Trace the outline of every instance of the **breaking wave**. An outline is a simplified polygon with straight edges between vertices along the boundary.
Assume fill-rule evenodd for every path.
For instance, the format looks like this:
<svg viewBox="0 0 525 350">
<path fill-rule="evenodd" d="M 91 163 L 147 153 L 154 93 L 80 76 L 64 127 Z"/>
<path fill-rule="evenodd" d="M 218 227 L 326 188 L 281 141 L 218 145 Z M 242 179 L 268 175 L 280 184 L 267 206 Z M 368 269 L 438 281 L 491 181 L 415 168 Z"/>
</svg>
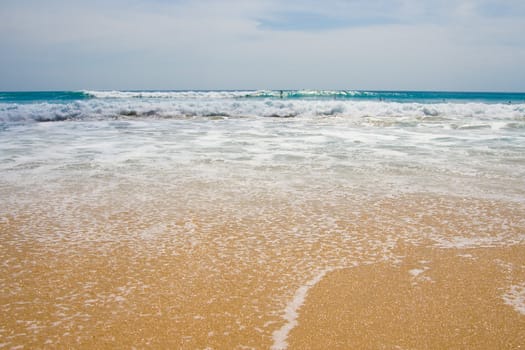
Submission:
<svg viewBox="0 0 525 350">
<path fill-rule="evenodd" d="M 456 129 L 467 128 L 473 125 L 487 125 L 492 128 L 523 129 L 525 125 L 525 103 L 450 102 L 436 101 L 431 104 L 427 101 L 409 102 L 390 101 L 373 98 L 364 99 L 334 98 L 345 95 L 360 94 L 368 94 L 372 96 L 375 92 L 331 91 L 283 91 L 283 99 L 280 91 L 142 91 L 138 92 L 122 91 L 87 91 L 67 93 L 0 93 L 0 123 L 43 122 L 73 120 L 104 120 L 134 118 L 241 118 L 249 117 L 302 118 L 337 117 L 347 118 L 360 125 L 381 126 L 413 126 L 428 124 Z"/>
</svg>

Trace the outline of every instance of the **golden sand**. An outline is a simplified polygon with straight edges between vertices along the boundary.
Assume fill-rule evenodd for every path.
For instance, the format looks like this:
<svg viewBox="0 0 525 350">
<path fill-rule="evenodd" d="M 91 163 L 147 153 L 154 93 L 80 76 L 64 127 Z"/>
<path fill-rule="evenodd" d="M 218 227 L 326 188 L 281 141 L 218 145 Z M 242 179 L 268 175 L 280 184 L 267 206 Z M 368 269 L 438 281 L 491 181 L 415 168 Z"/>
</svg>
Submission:
<svg viewBox="0 0 525 350">
<path fill-rule="evenodd" d="M 301 309 L 297 327 L 292 330 L 289 340 L 290 349 L 516 349 L 525 347 L 525 317 L 503 302 L 502 296 L 508 289 L 510 284 L 525 281 L 525 248 L 521 247 L 459 250 L 425 248 L 405 245 L 395 249 L 404 257 L 400 264 L 380 263 L 332 272 L 310 290 L 306 303 Z"/>
<path fill-rule="evenodd" d="M 506 303 L 505 295 L 525 282 L 525 254 L 523 242 L 525 210 L 521 204 L 440 197 L 409 196 L 361 203 L 357 213 L 355 203 L 324 204 L 316 201 L 300 208 L 276 207 L 268 213 L 239 218 L 213 211 L 172 215 L 168 207 L 142 216 L 139 210 L 106 215 L 107 206 L 91 211 L 84 222 L 69 231 L 58 223 L 29 213 L 22 215 L 4 215 L 0 224 L 0 259 L 2 266 L 0 274 L 0 347 L 109 349 L 118 348 L 239 349 L 247 348 L 266 349 L 285 345 L 276 341 L 274 334 L 287 323 L 286 308 L 296 307 L 298 323 L 286 339 L 291 349 L 318 348 L 434 349 L 451 348 L 516 348 L 525 344 L 525 316 Z M 302 287 L 306 302 L 300 307 L 291 303 Z M 312 287 L 306 284 L 327 269 L 333 270 Z M 310 231 L 316 220 L 323 221 Z M 84 233 L 82 227 L 95 228 Z"/>
</svg>

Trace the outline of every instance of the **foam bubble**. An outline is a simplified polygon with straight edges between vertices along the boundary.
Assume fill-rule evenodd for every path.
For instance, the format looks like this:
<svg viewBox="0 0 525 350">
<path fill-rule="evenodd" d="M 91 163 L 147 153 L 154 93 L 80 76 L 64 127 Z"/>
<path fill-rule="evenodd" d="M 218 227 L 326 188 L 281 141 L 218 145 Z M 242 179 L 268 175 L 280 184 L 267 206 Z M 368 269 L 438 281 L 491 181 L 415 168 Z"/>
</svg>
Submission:
<svg viewBox="0 0 525 350">
<path fill-rule="evenodd" d="M 413 276 L 414 277 L 418 277 L 418 276 L 426 271 L 426 269 L 411 269 L 410 271 L 409 269 L 409 274 Z"/>
<path fill-rule="evenodd" d="M 505 303 L 506 304 L 514 308 L 514 310 L 524 315 L 525 315 L 525 282 L 520 284 L 510 286 L 509 290 L 505 293 L 502 297 Z"/>
</svg>

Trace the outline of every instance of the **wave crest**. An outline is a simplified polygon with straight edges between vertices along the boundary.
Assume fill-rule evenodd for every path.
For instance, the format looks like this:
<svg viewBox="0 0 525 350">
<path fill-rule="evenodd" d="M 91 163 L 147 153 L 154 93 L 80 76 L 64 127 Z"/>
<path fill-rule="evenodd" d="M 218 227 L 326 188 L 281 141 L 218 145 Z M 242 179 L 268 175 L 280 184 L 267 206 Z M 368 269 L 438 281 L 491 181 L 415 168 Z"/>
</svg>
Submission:
<svg viewBox="0 0 525 350">
<path fill-rule="evenodd" d="M 112 98 L 93 98 L 64 103 L 0 103 L 0 122 L 54 121 L 75 120 L 91 120 L 123 118 L 175 118 L 198 117 L 206 118 L 213 117 L 231 118 L 242 117 L 316 118 L 323 117 L 339 117 L 348 118 L 358 124 L 373 122 L 374 125 L 387 125 L 402 121 L 412 125 L 432 123 L 436 125 L 450 126 L 454 125 L 507 123 L 509 128 L 520 128 L 525 118 L 525 104 L 447 103 L 407 103 L 376 101 L 362 101 L 329 99 L 325 100 L 295 99 L 297 100 L 248 98 L 180 98 L 176 99 Z"/>
</svg>

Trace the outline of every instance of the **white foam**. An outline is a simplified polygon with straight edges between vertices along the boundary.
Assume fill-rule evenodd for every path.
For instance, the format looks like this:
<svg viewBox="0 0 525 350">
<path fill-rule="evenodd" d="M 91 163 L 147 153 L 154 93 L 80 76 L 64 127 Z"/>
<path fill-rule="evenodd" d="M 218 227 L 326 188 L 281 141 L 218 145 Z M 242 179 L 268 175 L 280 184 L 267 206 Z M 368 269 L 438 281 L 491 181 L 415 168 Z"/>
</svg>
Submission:
<svg viewBox="0 0 525 350">
<path fill-rule="evenodd" d="M 322 271 L 304 285 L 299 288 L 296 292 L 293 299 L 288 303 L 285 309 L 283 318 L 285 319 L 286 323 L 279 329 L 273 332 L 273 338 L 274 342 L 271 348 L 273 350 L 282 350 L 287 349 L 288 345 L 287 340 L 290 331 L 297 326 L 298 310 L 304 303 L 309 289 L 316 285 L 328 272 L 332 271 L 330 268 Z"/>
<path fill-rule="evenodd" d="M 413 277 L 417 277 L 421 274 L 425 272 L 428 269 L 424 268 L 426 269 L 413 269 L 409 270 L 409 272 Z"/>
<path fill-rule="evenodd" d="M 525 104 L 443 103 L 434 104 L 318 99 L 274 99 L 242 98 L 257 93 L 246 91 L 223 91 L 201 92 L 197 91 L 175 92 L 134 92 L 112 91 L 86 91 L 86 93 L 98 98 L 61 103 L 32 103 L 28 104 L 0 103 L 0 122 L 49 121 L 73 119 L 108 119 L 128 117 L 161 118 L 222 116 L 237 117 L 255 116 L 270 117 L 308 117 L 341 116 L 351 120 L 358 125 L 373 127 L 422 127 L 440 128 L 461 131 L 503 130 L 508 123 L 518 123 L 525 118 Z"/>
<path fill-rule="evenodd" d="M 525 235 L 520 234 L 511 236 L 504 235 L 486 236 L 476 236 L 470 237 L 458 236 L 449 238 L 447 237 L 440 237 L 436 236 L 432 238 L 436 241 L 436 245 L 441 248 L 453 248 L 462 249 L 482 247 L 488 248 L 493 247 L 521 244 L 525 241 Z"/>
<path fill-rule="evenodd" d="M 512 285 L 506 293 L 502 297 L 505 303 L 506 304 L 514 308 L 515 311 L 525 316 L 525 282 L 517 285 Z"/>
<path fill-rule="evenodd" d="M 155 99 L 201 99 L 205 98 L 209 99 L 228 98 L 236 98 L 248 96 L 255 96 L 267 93 L 264 90 L 258 91 L 243 90 L 239 91 L 131 91 L 105 90 L 84 90 L 83 93 L 92 97 L 110 99 L 128 99 L 132 98 Z"/>
</svg>

